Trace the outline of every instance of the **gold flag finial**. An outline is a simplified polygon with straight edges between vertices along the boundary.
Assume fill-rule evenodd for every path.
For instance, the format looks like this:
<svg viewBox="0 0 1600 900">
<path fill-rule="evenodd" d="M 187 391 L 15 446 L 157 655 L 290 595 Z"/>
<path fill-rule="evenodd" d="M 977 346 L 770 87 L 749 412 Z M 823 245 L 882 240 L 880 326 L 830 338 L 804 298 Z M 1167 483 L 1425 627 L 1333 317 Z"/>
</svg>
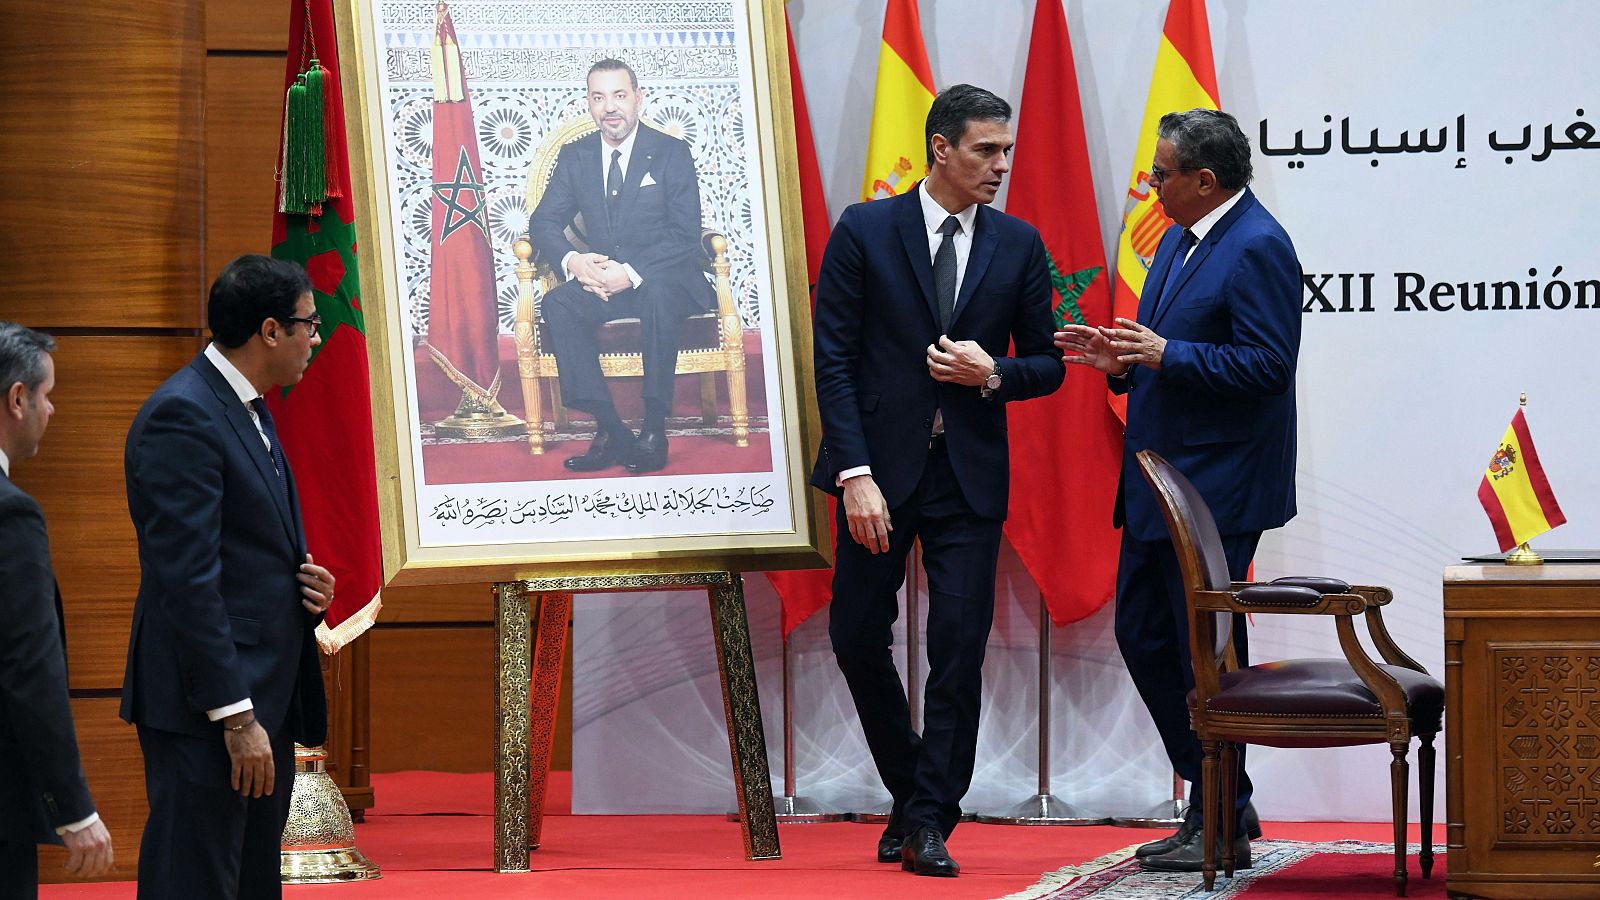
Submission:
<svg viewBox="0 0 1600 900">
<path fill-rule="evenodd" d="M 1527 400 L 1526 392 L 1521 392 L 1519 402 L 1519 408 L 1525 408 Z"/>
</svg>

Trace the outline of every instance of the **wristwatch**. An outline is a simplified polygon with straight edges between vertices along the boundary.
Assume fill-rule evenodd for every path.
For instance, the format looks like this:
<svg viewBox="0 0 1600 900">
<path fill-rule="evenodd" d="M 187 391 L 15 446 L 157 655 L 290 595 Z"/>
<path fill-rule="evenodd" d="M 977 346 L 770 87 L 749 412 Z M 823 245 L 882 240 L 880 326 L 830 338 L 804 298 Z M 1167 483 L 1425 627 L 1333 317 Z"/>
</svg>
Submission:
<svg viewBox="0 0 1600 900">
<path fill-rule="evenodd" d="M 982 386 L 982 395 L 985 399 L 991 396 L 999 390 L 1002 384 L 1002 377 L 997 364 L 991 373 L 987 377 Z"/>
</svg>

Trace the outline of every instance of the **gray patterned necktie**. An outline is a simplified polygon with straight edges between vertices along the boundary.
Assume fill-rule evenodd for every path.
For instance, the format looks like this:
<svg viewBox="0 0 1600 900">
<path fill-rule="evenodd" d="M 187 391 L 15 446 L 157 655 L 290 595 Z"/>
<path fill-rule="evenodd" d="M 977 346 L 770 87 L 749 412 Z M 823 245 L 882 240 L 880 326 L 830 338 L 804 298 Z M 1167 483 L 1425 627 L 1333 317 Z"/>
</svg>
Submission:
<svg viewBox="0 0 1600 900">
<path fill-rule="evenodd" d="M 933 259 L 935 293 L 939 311 L 941 334 L 948 331 L 955 301 L 957 276 L 954 234 L 960 230 L 960 223 L 956 216 L 951 215 L 940 225 L 939 232 L 943 237 Z"/>
</svg>

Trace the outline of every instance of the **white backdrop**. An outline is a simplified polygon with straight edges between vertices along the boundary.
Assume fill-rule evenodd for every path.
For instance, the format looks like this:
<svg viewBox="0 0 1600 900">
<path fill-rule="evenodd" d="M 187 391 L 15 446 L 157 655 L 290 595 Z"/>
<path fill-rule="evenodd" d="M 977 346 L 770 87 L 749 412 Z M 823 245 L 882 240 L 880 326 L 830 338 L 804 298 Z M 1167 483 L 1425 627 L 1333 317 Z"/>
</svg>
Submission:
<svg viewBox="0 0 1600 900">
<path fill-rule="evenodd" d="M 1587 463 L 1595 444 L 1595 370 L 1586 357 L 1600 342 L 1600 282 L 1593 246 L 1600 147 L 1582 121 L 1600 122 L 1600 84 L 1588 42 L 1600 28 L 1600 7 L 1586 0 L 1523 3 L 1351 0 L 1336 5 L 1213 0 L 1208 7 L 1222 100 L 1257 146 L 1255 190 L 1292 235 L 1304 267 L 1338 310 L 1343 272 L 1354 289 L 1350 312 L 1328 311 L 1310 290 L 1299 369 L 1299 518 L 1263 539 L 1258 575 L 1325 574 L 1395 587 L 1390 627 L 1413 656 L 1442 676 L 1441 570 L 1461 555 L 1493 551 L 1493 535 L 1474 495 L 1481 471 L 1524 389 L 1533 436 L 1569 524 L 1538 542 L 1541 547 L 1600 546 L 1600 481 Z M 579 598 L 575 627 L 575 811 L 722 811 L 734 797 L 704 599 L 683 594 Z M 1098 812 L 1129 815 L 1159 801 L 1171 787 L 1164 757 L 1117 656 L 1107 611 L 1055 633 L 1053 786 L 1058 795 Z M 1105 244 L 1112 248 L 1166 4 L 1164 0 L 1067 0 Z M 865 151 L 883 12 L 883 0 L 795 0 L 789 4 L 832 214 L 856 198 Z M 992 812 L 1030 795 L 1035 788 L 1037 591 L 1008 553 L 988 663 L 978 769 L 967 807 Z M 795 632 L 797 765 L 802 793 L 851 810 L 882 801 L 847 694 L 830 657 L 823 613 Z M 1250 752 L 1260 813 L 1278 819 L 1388 819 L 1387 748 Z M 1033 4 L 921 0 L 923 23 L 936 82 L 974 82 L 1019 100 Z M 777 602 L 764 577 L 747 581 L 774 778 L 782 773 Z M 1331 626 L 1311 620 L 1267 617 L 1252 636 L 1254 658 L 1338 654 Z M 1332 146 L 1331 152 L 1265 156 L 1259 144 L 1265 119 L 1269 148 Z M 1516 283 L 1520 307 L 1493 310 L 1496 283 Z M 1372 153 L 1371 148 L 1436 143 L 1445 130 L 1440 152 Z M 1527 309 L 1531 280 L 1541 302 Z"/>
</svg>

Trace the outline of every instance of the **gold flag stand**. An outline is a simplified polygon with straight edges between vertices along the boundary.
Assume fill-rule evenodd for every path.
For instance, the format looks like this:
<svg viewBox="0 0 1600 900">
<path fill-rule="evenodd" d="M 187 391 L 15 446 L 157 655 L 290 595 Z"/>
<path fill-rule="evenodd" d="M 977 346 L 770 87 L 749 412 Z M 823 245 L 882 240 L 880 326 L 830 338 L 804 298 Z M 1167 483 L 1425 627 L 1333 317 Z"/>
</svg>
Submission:
<svg viewBox="0 0 1600 900">
<path fill-rule="evenodd" d="M 309 748 L 295 744 L 296 773 L 293 783 L 290 814 L 281 839 L 280 881 L 287 884 L 329 883 L 381 879 L 381 868 L 367 859 L 356 847 L 351 815 L 338 787 L 326 771 L 327 751 L 321 747 Z"/>
<path fill-rule="evenodd" d="M 1505 557 L 1505 564 L 1515 566 L 1523 566 L 1542 565 L 1544 561 L 1541 555 L 1530 548 L 1527 542 L 1522 542 Z"/>
<path fill-rule="evenodd" d="M 434 424 L 434 432 L 438 437 L 469 439 L 489 439 L 525 433 L 527 426 L 524 421 L 505 411 L 496 400 L 477 396 L 470 390 L 463 389 L 461 399 L 455 413 Z"/>
</svg>

